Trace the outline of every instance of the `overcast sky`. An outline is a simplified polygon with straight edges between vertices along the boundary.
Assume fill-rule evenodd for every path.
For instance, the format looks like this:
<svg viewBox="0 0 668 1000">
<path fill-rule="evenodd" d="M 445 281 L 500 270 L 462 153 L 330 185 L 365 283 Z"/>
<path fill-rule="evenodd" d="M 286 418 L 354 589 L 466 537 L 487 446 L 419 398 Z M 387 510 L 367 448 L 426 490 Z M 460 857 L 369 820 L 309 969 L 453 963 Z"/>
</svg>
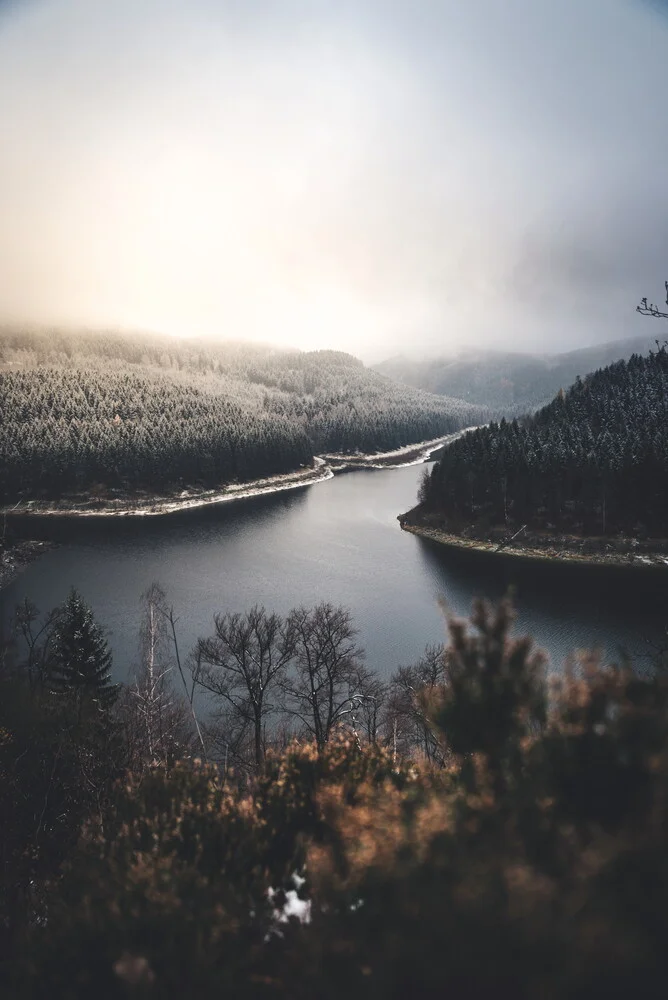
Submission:
<svg viewBox="0 0 668 1000">
<path fill-rule="evenodd" d="M 642 294 L 659 301 L 668 269 L 668 3 L 658 0 L 163 0 L 0 0 L 0 320 L 112 326 L 350 350 L 370 360 L 404 350 L 486 346 L 556 351 L 650 331 L 633 309 Z"/>
</svg>

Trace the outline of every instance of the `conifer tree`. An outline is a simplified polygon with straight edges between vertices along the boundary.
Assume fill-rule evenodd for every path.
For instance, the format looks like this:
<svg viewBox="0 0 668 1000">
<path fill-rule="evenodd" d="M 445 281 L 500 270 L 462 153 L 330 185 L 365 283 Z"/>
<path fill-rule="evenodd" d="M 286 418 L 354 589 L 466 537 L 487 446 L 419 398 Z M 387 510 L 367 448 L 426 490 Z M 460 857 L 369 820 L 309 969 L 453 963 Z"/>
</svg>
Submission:
<svg viewBox="0 0 668 1000">
<path fill-rule="evenodd" d="M 102 706 L 107 707 L 115 699 L 116 691 L 110 676 L 112 655 L 101 628 L 95 621 L 92 610 L 77 591 L 73 588 L 61 609 L 58 622 L 54 630 L 53 645 L 53 664 L 51 682 L 54 690 L 61 692 L 75 692 L 78 696 L 89 695 Z"/>
</svg>

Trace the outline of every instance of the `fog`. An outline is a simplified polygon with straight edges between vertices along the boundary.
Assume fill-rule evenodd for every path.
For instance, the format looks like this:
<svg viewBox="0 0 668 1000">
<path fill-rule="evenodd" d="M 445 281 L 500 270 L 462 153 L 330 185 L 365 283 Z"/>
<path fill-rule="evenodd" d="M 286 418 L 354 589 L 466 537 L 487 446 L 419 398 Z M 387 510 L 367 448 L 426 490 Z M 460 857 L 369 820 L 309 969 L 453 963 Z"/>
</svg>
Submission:
<svg viewBox="0 0 668 1000">
<path fill-rule="evenodd" d="M 0 7 L 0 321 L 150 329 L 176 334 L 255 339 L 307 348 L 336 346 L 372 361 L 396 352 L 492 346 L 526 350 L 568 349 L 649 331 L 633 308 L 643 294 L 659 300 L 668 269 L 668 121 L 668 5 L 620 0 L 411 0 L 115 0 L 15 0 Z"/>
</svg>

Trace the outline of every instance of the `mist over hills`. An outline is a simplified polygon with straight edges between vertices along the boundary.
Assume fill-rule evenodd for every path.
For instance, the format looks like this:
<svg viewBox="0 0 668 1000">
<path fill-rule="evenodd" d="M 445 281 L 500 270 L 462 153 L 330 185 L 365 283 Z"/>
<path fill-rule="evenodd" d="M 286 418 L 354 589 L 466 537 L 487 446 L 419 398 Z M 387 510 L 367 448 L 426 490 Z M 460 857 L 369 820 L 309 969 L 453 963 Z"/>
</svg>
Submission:
<svg viewBox="0 0 668 1000">
<path fill-rule="evenodd" d="M 657 328 L 653 335 L 620 340 L 559 354 L 535 354 L 489 350 L 479 350 L 461 353 L 457 355 L 414 359 L 399 354 L 373 366 L 375 370 L 402 383 L 434 393 L 456 397 L 476 405 L 481 405 L 519 415 L 547 404 L 559 389 L 567 389 L 577 378 L 637 353 L 644 354 L 662 340 L 662 330 Z"/>
<path fill-rule="evenodd" d="M 115 332 L 4 329 L 0 334 L 0 501 L 43 497 L 52 500 L 68 493 L 103 489 L 163 490 L 195 485 L 210 488 L 307 467 L 320 452 L 382 452 L 444 435 L 490 418 L 486 409 L 394 382 L 350 355 L 335 351 L 284 351 L 257 344 L 207 342 L 144 334 L 126 335 Z"/>
</svg>

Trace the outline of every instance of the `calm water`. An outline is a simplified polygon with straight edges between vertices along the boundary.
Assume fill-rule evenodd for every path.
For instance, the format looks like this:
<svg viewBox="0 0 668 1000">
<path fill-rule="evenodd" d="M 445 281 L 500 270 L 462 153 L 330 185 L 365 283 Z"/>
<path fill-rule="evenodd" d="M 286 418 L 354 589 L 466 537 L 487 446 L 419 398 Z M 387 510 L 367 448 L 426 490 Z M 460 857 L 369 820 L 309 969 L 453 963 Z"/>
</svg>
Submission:
<svg viewBox="0 0 668 1000">
<path fill-rule="evenodd" d="M 31 521 L 24 533 L 31 537 L 51 537 L 62 543 L 28 568 L 0 597 L 4 618 L 26 594 L 44 611 L 63 601 L 71 584 L 77 586 L 107 629 L 114 654 L 116 679 L 125 679 L 135 658 L 139 595 L 155 580 L 160 581 L 178 615 L 181 645 L 189 650 L 197 636 L 209 633 L 214 612 L 243 611 L 256 602 L 283 613 L 296 605 L 326 600 L 352 608 L 369 664 L 387 676 L 400 664 L 414 661 L 427 643 L 443 641 L 444 624 L 437 600 L 442 596 L 455 614 L 467 614 L 476 595 L 499 597 L 512 584 L 516 589 L 519 615 L 516 632 L 530 632 L 549 654 L 555 668 L 572 649 L 599 645 L 614 657 L 622 647 L 633 654 L 647 653 L 647 640 L 659 641 L 668 616 L 668 573 L 646 576 L 641 572 L 581 567 L 549 566 L 454 552 L 401 531 L 395 517 L 413 505 L 421 466 L 392 470 L 368 470 L 345 474 L 318 485 L 163 518 Z"/>
</svg>

